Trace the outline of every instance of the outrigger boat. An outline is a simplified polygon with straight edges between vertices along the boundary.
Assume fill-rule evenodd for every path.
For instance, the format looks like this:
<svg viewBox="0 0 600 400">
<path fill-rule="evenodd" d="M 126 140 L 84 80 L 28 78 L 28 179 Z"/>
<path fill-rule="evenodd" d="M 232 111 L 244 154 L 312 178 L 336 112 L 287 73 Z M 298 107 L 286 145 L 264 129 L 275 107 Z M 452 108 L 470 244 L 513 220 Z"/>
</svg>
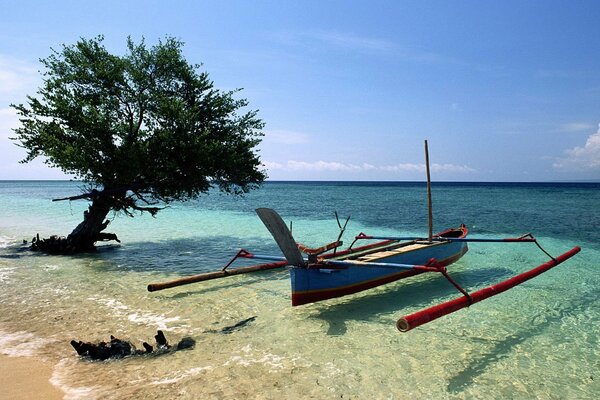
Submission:
<svg viewBox="0 0 600 400">
<path fill-rule="evenodd" d="M 338 251 L 343 244 L 341 240 L 349 219 L 342 225 L 336 215 L 340 233 L 337 240 L 317 249 L 311 249 L 296 242 L 287 226 L 276 211 L 266 208 L 258 208 L 256 212 L 275 240 L 284 256 L 258 255 L 241 249 L 221 271 L 200 274 L 168 282 L 148 285 L 148 290 L 153 291 L 211 279 L 269 269 L 290 267 L 292 299 L 292 305 L 296 306 L 348 295 L 423 273 L 430 272 L 440 273 L 463 295 L 455 299 L 401 318 L 396 323 L 397 328 L 404 332 L 507 290 L 552 268 L 578 253 L 580 248 L 576 247 L 557 257 L 553 257 L 543 249 L 530 233 L 516 238 L 468 238 L 468 228 L 464 225 L 432 235 L 431 198 L 427 145 L 425 141 L 426 162 L 428 182 L 429 216 L 429 234 L 427 238 L 369 236 L 361 232 L 347 249 Z M 471 293 L 463 289 L 448 273 L 446 267 L 460 259 L 468 250 L 468 242 L 534 243 L 542 251 L 550 257 L 549 261 L 531 270 L 499 283 Z M 231 269 L 227 268 L 239 258 L 267 260 L 271 263 Z M 377 240 L 377 242 L 357 247 L 353 245 L 360 240 Z"/>
<path fill-rule="evenodd" d="M 318 249 L 310 249 L 303 245 L 296 243 L 280 216 L 274 210 L 263 208 L 255 210 L 273 236 L 284 254 L 286 261 L 292 265 L 291 274 L 292 306 L 296 306 L 348 295 L 389 283 L 425 272 L 445 267 L 460 259 L 468 250 L 467 242 L 451 240 L 465 238 L 469 232 L 465 225 L 439 233 L 430 241 L 426 239 L 402 240 L 402 238 L 392 238 L 363 246 L 352 248 L 358 240 L 376 239 L 363 233 L 355 237 L 353 244 L 347 250 L 335 251 L 343 244 L 339 240 Z M 299 251 L 307 255 L 306 261 Z"/>
</svg>

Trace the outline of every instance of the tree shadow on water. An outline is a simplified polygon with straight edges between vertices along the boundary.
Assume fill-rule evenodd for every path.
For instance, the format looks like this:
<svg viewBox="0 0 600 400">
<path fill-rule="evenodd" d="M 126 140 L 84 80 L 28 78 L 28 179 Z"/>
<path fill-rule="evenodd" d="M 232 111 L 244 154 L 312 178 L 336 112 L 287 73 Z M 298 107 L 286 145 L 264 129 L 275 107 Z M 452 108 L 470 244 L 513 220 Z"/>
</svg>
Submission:
<svg viewBox="0 0 600 400">
<path fill-rule="evenodd" d="M 102 246 L 94 253 L 90 253 L 87 257 L 96 257 L 107 261 L 106 267 L 125 270 L 148 272 L 161 272 L 186 274 L 203 272 L 218 269 L 223 266 L 223 262 L 232 256 L 237 251 L 234 245 L 238 240 L 226 236 L 217 238 L 190 238 L 153 242 L 140 242 L 130 243 L 120 246 Z"/>
<path fill-rule="evenodd" d="M 257 253 L 265 251 L 265 246 L 259 240 L 243 240 L 230 236 L 214 236 L 205 238 L 190 238 L 176 239 L 154 242 L 140 242 L 128 243 L 121 245 L 107 245 L 99 246 L 96 252 L 71 256 L 84 260 L 99 261 L 95 267 L 110 271 L 156 272 L 160 273 L 177 274 L 184 276 L 219 270 L 233 257 L 240 248 L 245 247 Z M 240 259 L 232 267 L 257 264 L 262 262 L 248 259 Z M 269 247 L 270 252 L 277 254 Z"/>
<path fill-rule="evenodd" d="M 153 242 L 138 242 L 119 244 L 100 244 L 94 252 L 66 255 L 53 255 L 29 250 L 28 246 L 14 245 L 0 250 L 0 259 L 25 259 L 29 257 L 42 259 L 46 258 L 54 263 L 68 262 L 71 267 L 80 271 L 91 270 L 95 272 L 134 272 L 156 274 L 156 278 L 147 278 L 151 280 L 164 281 L 207 272 L 219 271 L 227 264 L 240 248 L 244 247 L 256 253 L 279 254 L 273 243 L 266 244 L 262 239 L 247 238 L 243 239 L 231 236 L 212 236 L 175 239 Z M 216 291 L 225 288 L 254 283 L 266 280 L 289 279 L 289 274 L 277 274 L 280 270 L 261 271 L 248 275 L 232 277 L 223 281 L 224 285 L 213 285 L 198 290 L 196 287 L 186 293 L 175 293 L 174 298 L 185 297 L 192 294 Z M 264 263 L 264 261 L 249 259 L 238 259 L 229 269 Z M 164 274 L 172 276 L 167 279 Z"/>
<path fill-rule="evenodd" d="M 78 256 L 96 261 L 93 265 L 93 269 L 108 271 L 144 272 L 159 273 L 155 279 L 151 278 L 147 283 L 164 282 L 203 273 L 219 271 L 226 265 L 244 244 L 257 253 L 268 253 L 277 254 L 269 245 L 265 246 L 259 240 L 245 239 L 243 243 L 240 238 L 225 236 L 218 237 L 178 239 L 158 242 L 140 242 L 129 244 L 125 246 L 102 246 L 97 252 Z M 161 297 L 171 299 L 175 299 L 204 294 L 217 292 L 242 285 L 250 285 L 267 280 L 275 281 L 289 278 L 289 272 L 283 268 L 254 272 L 250 274 L 236 275 L 213 280 L 219 284 L 209 284 L 203 282 L 175 287 L 176 292 L 162 291 L 154 293 Z M 232 269 L 265 263 L 266 261 L 240 258 L 228 268 Z M 166 272 L 171 277 L 163 277 Z"/>
</svg>

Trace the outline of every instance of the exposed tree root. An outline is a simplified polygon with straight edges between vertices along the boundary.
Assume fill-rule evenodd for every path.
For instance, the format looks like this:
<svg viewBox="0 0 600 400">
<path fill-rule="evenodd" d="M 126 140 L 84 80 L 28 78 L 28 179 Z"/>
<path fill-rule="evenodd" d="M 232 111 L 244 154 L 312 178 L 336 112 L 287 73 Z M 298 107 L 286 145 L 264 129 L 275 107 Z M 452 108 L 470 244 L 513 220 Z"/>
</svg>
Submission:
<svg viewBox="0 0 600 400">
<path fill-rule="evenodd" d="M 75 242 L 68 237 L 53 235 L 48 238 L 42 239 L 37 235 L 32 240 L 30 248 L 31 250 L 44 252 L 50 254 L 72 254 L 82 252 L 91 252 L 97 250 L 94 243 L 100 241 L 109 241 L 113 240 L 121 243 L 116 234 L 112 233 L 106 233 L 100 232 L 93 238 L 91 242 L 82 243 L 81 241 Z"/>
</svg>

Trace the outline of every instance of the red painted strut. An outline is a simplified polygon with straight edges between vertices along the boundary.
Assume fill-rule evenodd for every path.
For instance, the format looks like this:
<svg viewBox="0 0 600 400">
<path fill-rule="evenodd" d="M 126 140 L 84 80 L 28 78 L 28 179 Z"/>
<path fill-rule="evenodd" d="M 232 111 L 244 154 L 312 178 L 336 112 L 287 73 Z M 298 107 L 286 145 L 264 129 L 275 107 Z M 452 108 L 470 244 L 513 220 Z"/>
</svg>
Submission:
<svg viewBox="0 0 600 400">
<path fill-rule="evenodd" d="M 397 328 L 402 332 L 406 332 L 414 328 L 461 309 L 501 293 L 516 286 L 545 272 L 568 259 L 578 253 L 582 249 L 577 246 L 565 253 L 531 270 L 513 277 L 507 280 L 472 293 L 470 295 L 471 301 L 465 296 L 422 310 L 399 319 L 396 324 Z"/>
</svg>

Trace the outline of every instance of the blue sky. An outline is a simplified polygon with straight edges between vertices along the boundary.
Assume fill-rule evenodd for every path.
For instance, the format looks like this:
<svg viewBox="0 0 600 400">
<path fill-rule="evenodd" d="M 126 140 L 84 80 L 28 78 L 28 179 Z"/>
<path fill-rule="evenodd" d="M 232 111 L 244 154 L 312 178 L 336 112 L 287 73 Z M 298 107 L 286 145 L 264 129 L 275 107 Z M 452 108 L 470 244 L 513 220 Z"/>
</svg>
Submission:
<svg viewBox="0 0 600 400">
<path fill-rule="evenodd" d="M 23 102 L 26 94 L 34 94 L 40 83 L 38 59 L 50 55 L 50 48 L 103 34 L 108 48 L 122 54 L 128 34 L 136 41 L 144 37 L 150 45 L 169 34 L 186 42 L 184 53 L 191 63 L 202 63 L 219 89 L 243 88 L 242 94 L 267 124 L 260 153 L 271 180 L 424 180 L 423 139 L 429 139 L 433 181 L 503 181 L 600 180 L 600 1 L 303 1 L 50 1 L 4 0 L 0 6 L 0 179 L 61 179 L 66 175 L 39 162 L 19 164 L 25 152 L 8 139 L 19 122 L 9 104 Z"/>
</svg>

